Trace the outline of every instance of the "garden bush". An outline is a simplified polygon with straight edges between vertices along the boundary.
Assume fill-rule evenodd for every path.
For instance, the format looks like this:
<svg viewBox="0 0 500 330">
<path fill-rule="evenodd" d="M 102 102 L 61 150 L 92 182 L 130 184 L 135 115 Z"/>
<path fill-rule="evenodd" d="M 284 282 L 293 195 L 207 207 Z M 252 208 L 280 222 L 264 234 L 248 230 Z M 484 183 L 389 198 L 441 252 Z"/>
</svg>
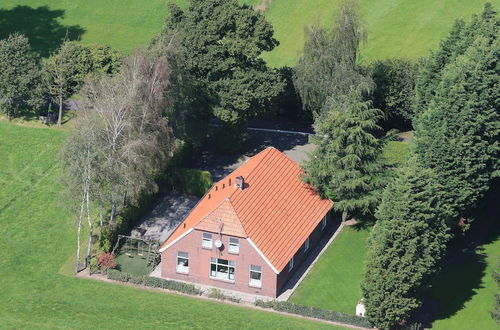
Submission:
<svg viewBox="0 0 500 330">
<path fill-rule="evenodd" d="M 326 310 L 314 307 L 306 306 L 293 303 L 286 301 L 268 301 L 256 300 L 255 305 L 259 307 L 273 309 L 277 311 L 295 314 L 330 321 L 339 322 L 361 327 L 372 328 L 373 326 L 371 322 L 367 319 L 359 316 L 346 314 L 329 310 Z"/>
<path fill-rule="evenodd" d="M 182 168 L 176 171 L 176 185 L 182 192 L 200 197 L 202 197 L 211 187 L 213 183 L 210 172 L 193 169 Z"/>
<path fill-rule="evenodd" d="M 133 276 L 127 273 L 112 269 L 108 271 L 107 278 L 113 280 L 129 283 L 147 286 L 148 287 L 160 288 L 167 289 L 184 293 L 194 295 L 199 295 L 201 292 L 192 284 L 185 283 L 169 280 L 154 277 L 144 276 Z"/>
<path fill-rule="evenodd" d="M 207 297 L 217 299 L 223 301 L 227 300 L 238 303 L 242 300 L 233 296 L 231 296 L 225 295 L 222 291 L 222 290 L 216 288 L 212 288 L 208 290 Z"/>
</svg>

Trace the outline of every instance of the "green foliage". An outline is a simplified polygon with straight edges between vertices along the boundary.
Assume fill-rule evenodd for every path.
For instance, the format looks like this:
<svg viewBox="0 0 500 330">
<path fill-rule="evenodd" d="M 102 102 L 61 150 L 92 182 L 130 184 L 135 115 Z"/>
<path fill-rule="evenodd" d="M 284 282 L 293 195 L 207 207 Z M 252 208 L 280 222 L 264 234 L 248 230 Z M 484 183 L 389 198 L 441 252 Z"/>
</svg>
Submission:
<svg viewBox="0 0 500 330">
<path fill-rule="evenodd" d="M 470 46 L 464 54 L 457 56 L 455 60 L 447 65 L 440 75 L 441 79 L 436 87 L 435 94 L 428 108 L 418 116 L 415 123 L 414 152 L 418 161 L 422 166 L 433 169 L 445 191 L 446 204 L 452 210 L 454 217 L 463 216 L 484 195 L 492 178 L 500 174 L 500 117 L 499 108 L 500 78 L 499 63 L 500 43 L 498 39 L 490 40 L 479 36 Z"/>
<path fill-rule="evenodd" d="M 197 80 L 203 83 L 210 101 L 212 113 L 227 125 L 241 126 L 247 118 L 257 115 L 267 108 L 270 101 L 279 93 L 283 86 L 276 72 L 267 68 L 265 62 L 259 57 L 263 51 L 270 51 L 277 45 L 277 41 L 273 38 L 273 30 L 271 25 L 265 21 L 264 16 L 245 5 L 239 5 L 236 0 L 192 0 L 188 8 L 184 10 L 174 4 L 170 4 L 170 15 L 163 33 L 169 35 L 179 33 L 182 39 L 181 44 L 186 49 L 184 66 Z M 232 139 L 240 138 L 243 136 L 236 136 Z"/>
<path fill-rule="evenodd" d="M 340 102 L 322 116 L 316 125 L 316 134 L 312 140 L 316 147 L 304 167 L 307 174 L 304 178 L 306 182 L 314 186 L 320 195 L 334 200 L 336 209 L 346 212 L 357 212 L 370 213 L 378 203 L 380 190 L 385 184 L 382 165 L 380 160 L 383 144 L 382 140 L 375 138 L 374 133 L 379 129 L 377 122 L 381 115 L 380 110 L 372 108 L 370 102 L 364 100 L 366 91 L 365 87 L 361 86 L 342 97 Z"/>
<path fill-rule="evenodd" d="M 304 53 L 295 68 L 295 86 L 301 97 L 304 110 L 317 117 L 331 105 L 326 103 L 329 98 L 334 101 L 338 101 L 340 97 L 348 93 L 351 88 L 358 85 L 362 82 L 369 82 L 369 79 L 360 74 L 356 64 L 360 44 L 366 36 L 356 9 L 355 1 L 347 0 L 342 2 L 332 30 L 315 26 L 306 27 L 306 37 L 304 45 Z"/>
<path fill-rule="evenodd" d="M 110 279 L 122 282 L 126 282 L 139 285 L 144 285 L 150 287 L 161 288 L 180 292 L 193 295 L 197 295 L 201 292 L 192 284 L 185 283 L 169 280 L 154 277 L 142 276 L 134 276 L 130 274 L 116 270 L 110 269 L 107 274 L 107 278 Z"/>
<path fill-rule="evenodd" d="M 409 158 L 409 146 L 408 142 L 400 141 L 388 141 L 386 145 L 383 150 L 383 158 L 385 164 L 391 167 L 396 167 L 400 168 L 405 166 Z"/>
<path fill-rule="evenodd" d="M 407 129 L 411 128 L 411 124 L 413 117 L 413 102 L 415 90 L 415 81 L 417 77 L 418 69 L 418 64 L 410 60 L 402 59 L 389 59 L 387 60 L 374 62 L 370 66 L 371 75 L 376 87 L 373 94 L 373 104 L 375 108 L 381 109 L 384 113 L 384 120 L 382 126 L 389 128 Z"/>
<path fill-rule="evenodd" d="M 277 95 L 275 99 L 272 102 L 271 115 L 277 115 L 281 117 L 299 121 L 312 122 L 312 113 L 304 110 L 302 107 L 301 100 L 293 81 L 294 73 L 294 68 L 290 67 L 283 67 L 278 69 L 278 72 L 284 81 L 285 85 L 281 93 Z"/>
<path fill-rule="evenodd" d="M 201 197 L 210 189 L 213 183 L 212 178 L 210 173 L 211 172 L 185 168 L 176 170 L 177 185 L 184 193 Z"/>
<path fill-rule="evenodd" d="M 313 307 L 305 306 L 285 301 L 268 301 L 256 300 L 254 305 L 264 308 L 271 308 L 278 311 L 289 313 L 331 321 L 344 323 L 360 327 L 371 328 L 373 327 L 372 323 L 366 318 L 337 312 Z"/>
<path fill-rule="evenodd" d="M 408 317 L 410 312 L 421 304 L 420 295 L 430 276 L 436 271 L 437 265 L 445 250 L 445 245 L 449 237 L 446 224 L 447 215 L 443 210 L 442 197 L 443 193 L 442 188 L 436 181 L 431 171 L 415 166 L 406 168 L 395 181 L 390 184 L 384 191 L 381 202 L 376 214 L 378 220 L 373 229 L 369 239 L 368 246 L 367 261 L 362 289 L 368 318 L 380 329 L 387 329 L 394 328 Z"/>
<path fill-rule="evenodd" d="M 45 84 L 47 84 L 49 93 L 58 103 L 61 95 L 63 99 L 78 91 L 82 86 L 85 78 L 91 71 L 93 66 L 90 49 L 74 41 L 65 41 L 56 53 L 52 54 L 44 63 L 44 74 Z"/>
<path fill-rule="evenodd" d="M 458 56 L 463 55 L 473 42 L 479 37 L 485 37 L 490 43 L 498 37 L 498 31 L 499 25 L 496 11 L 490 3 L 485 3 L 483 12 L 480 16 L 474 15 L 471 22 L 467 24 L 461 19 L 456 20 L 448 36 L 441 41 L 437 50 L 432 52 L 428 58 L 422 64 L 417 79 L 416 86 L 414 108 L 414 112 L 418 114 L 425 110 L 431 103 L 442 78 L 443 71 L 446 66 L 454 61 Z"/>
<path fill-rule="evenodd" d="M 243 147 L 243 143 L 247 135 L 246 130 L 244 123 L 238 123 L 234 125 L 223 123 L 216 127 L 212 127 L 209 132 L 209 148 L 214 151 L 218 153 L 226 154 L 230 154 L 234 153 L 238 151 Z"/>
<path fill-rule="evenodd" d="M 217 299 L 223 301 L 228 300 L 232 302 L 239 303 L 241 300 L 241 298 L 237 298 L 233 296 L 229 296 L 224 294 L 221 289 L 216 288 L 212 288 L 208 290 L 207 296 L 210 298 Z"/>
<path fill-rule="evenodd" d="M 22 108 L 28 106 L 35 107 L 39 107 L 43 102 L 42 94 L 40 88 L 40 80 L 38 58 L 32 53 L 27 37 L 16 33 L 11 35 L 6 39 L 0 40 L 0 110 L 6 114 L 9 118 L 19 116 Z"/>
<path fill-rule="evenodd" d="M 85 47 L 89 50 L 92 63 L 92 67 L 91 71 L 93 72 L 107 74 L 113 74 L 119 71 L 123 60 L 123 54 L 107 45 L 92 44 Z"/>
</svg>

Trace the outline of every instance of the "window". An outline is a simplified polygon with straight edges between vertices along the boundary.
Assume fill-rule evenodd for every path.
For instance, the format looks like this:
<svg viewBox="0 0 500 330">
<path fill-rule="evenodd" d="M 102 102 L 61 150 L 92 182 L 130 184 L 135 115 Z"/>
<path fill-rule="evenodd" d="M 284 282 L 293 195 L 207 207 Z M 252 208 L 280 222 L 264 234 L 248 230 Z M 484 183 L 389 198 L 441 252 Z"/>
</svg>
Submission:
<svg viewBox="0 0 500 330">
<path fill-rule="evenodd" d="M 234 254 L 238 254 L 239 252 L 239 239 L 235 238 L 229 238 L 229 247 L 228 252 Z"/>
<path fill-rule="evenodd" d="M 235 267 L 235 262 L 223 259 L 215 258 L 211 258 L 210 265 L 210 277 L 219 279 L 228 280 L 234 281 Z"/>
<path fill-rule="evenodd" d="M 291 271 L 293 269 L 294 265 L 294 257 L 292 257 L 288 265 L 288 271 Z"/>
<path fill-rule="evenodd" d="M 186 273 L 190 272 L 189 271 L 189 258 L 188 253 L 179 251 L 177 253 L 177 263 L 176 268 L 177 272 Z"/>
<path fill-rule="evenodd" d="M 257 287 L 261 287 L 262 271 L 260 266 L 252 265 L 250 265 L 249 284 L 251 286 Z"/>
<path fill-rule="evenodd" d="M 310 239 L 308 236 L 304 244 L 304 252 L 308 250 L 310 245 Z"/>
<path fill-rule="evenodd" d="M 326 227 L 327 219 L 326 214 L 322 221 L 321 226 L 321 230 L 322 230 Z"/>
<path fill-rule="evenodd" d="M 211 249 L 212 247 L 212 234 L 208 233 L 203 233 L 202 236 L 202 247 L 205 248 Z"/>
</svg>

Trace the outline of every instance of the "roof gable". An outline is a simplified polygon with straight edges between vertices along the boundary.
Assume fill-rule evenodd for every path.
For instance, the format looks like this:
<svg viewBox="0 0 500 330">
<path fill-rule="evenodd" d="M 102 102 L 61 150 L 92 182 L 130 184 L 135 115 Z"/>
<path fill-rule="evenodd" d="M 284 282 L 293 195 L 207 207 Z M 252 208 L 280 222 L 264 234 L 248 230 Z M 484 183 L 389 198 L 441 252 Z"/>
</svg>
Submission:
<svg viewBox="0 0 500 330">
<path fill-rule="evenodd" d="M 204 231 L 219 233 L 231 236 L 243 237 L 244 238 L 248 237 L 237 214 L 236 213 L 228 197 L 217 207 L 211 212 L 201 219 L 193 228 Z"/>
</svg>

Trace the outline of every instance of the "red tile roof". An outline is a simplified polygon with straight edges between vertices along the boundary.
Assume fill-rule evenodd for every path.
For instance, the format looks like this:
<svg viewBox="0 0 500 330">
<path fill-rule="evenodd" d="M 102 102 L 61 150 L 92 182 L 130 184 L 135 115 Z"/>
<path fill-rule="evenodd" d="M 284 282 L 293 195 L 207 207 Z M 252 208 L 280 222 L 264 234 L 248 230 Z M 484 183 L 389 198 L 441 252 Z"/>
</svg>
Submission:
<svg viewBox="0 0 500 330">
<path fill-rule="evenodd" d="M 162 246 L 162 250 L 189 230 L 194 228 L 206 231 L 218 232 L 219 225 L 217 218 L 223 221 L 222 233 L 233 236 L 249 238 L 277 270 L 281 272 L 286 266 L 289 261 L 334 204 L 329 200 L 320 198 L 309 185 L 302 182 L 299 177 L 303 172 L 299 164 L 289 158 L 275 148 L 266 148 L 225 178 L 216 183 Z M 235 179 L 239 176 L 244 176 L 245 186 L 243 190 L 235 186 Z"/>
</svg>

